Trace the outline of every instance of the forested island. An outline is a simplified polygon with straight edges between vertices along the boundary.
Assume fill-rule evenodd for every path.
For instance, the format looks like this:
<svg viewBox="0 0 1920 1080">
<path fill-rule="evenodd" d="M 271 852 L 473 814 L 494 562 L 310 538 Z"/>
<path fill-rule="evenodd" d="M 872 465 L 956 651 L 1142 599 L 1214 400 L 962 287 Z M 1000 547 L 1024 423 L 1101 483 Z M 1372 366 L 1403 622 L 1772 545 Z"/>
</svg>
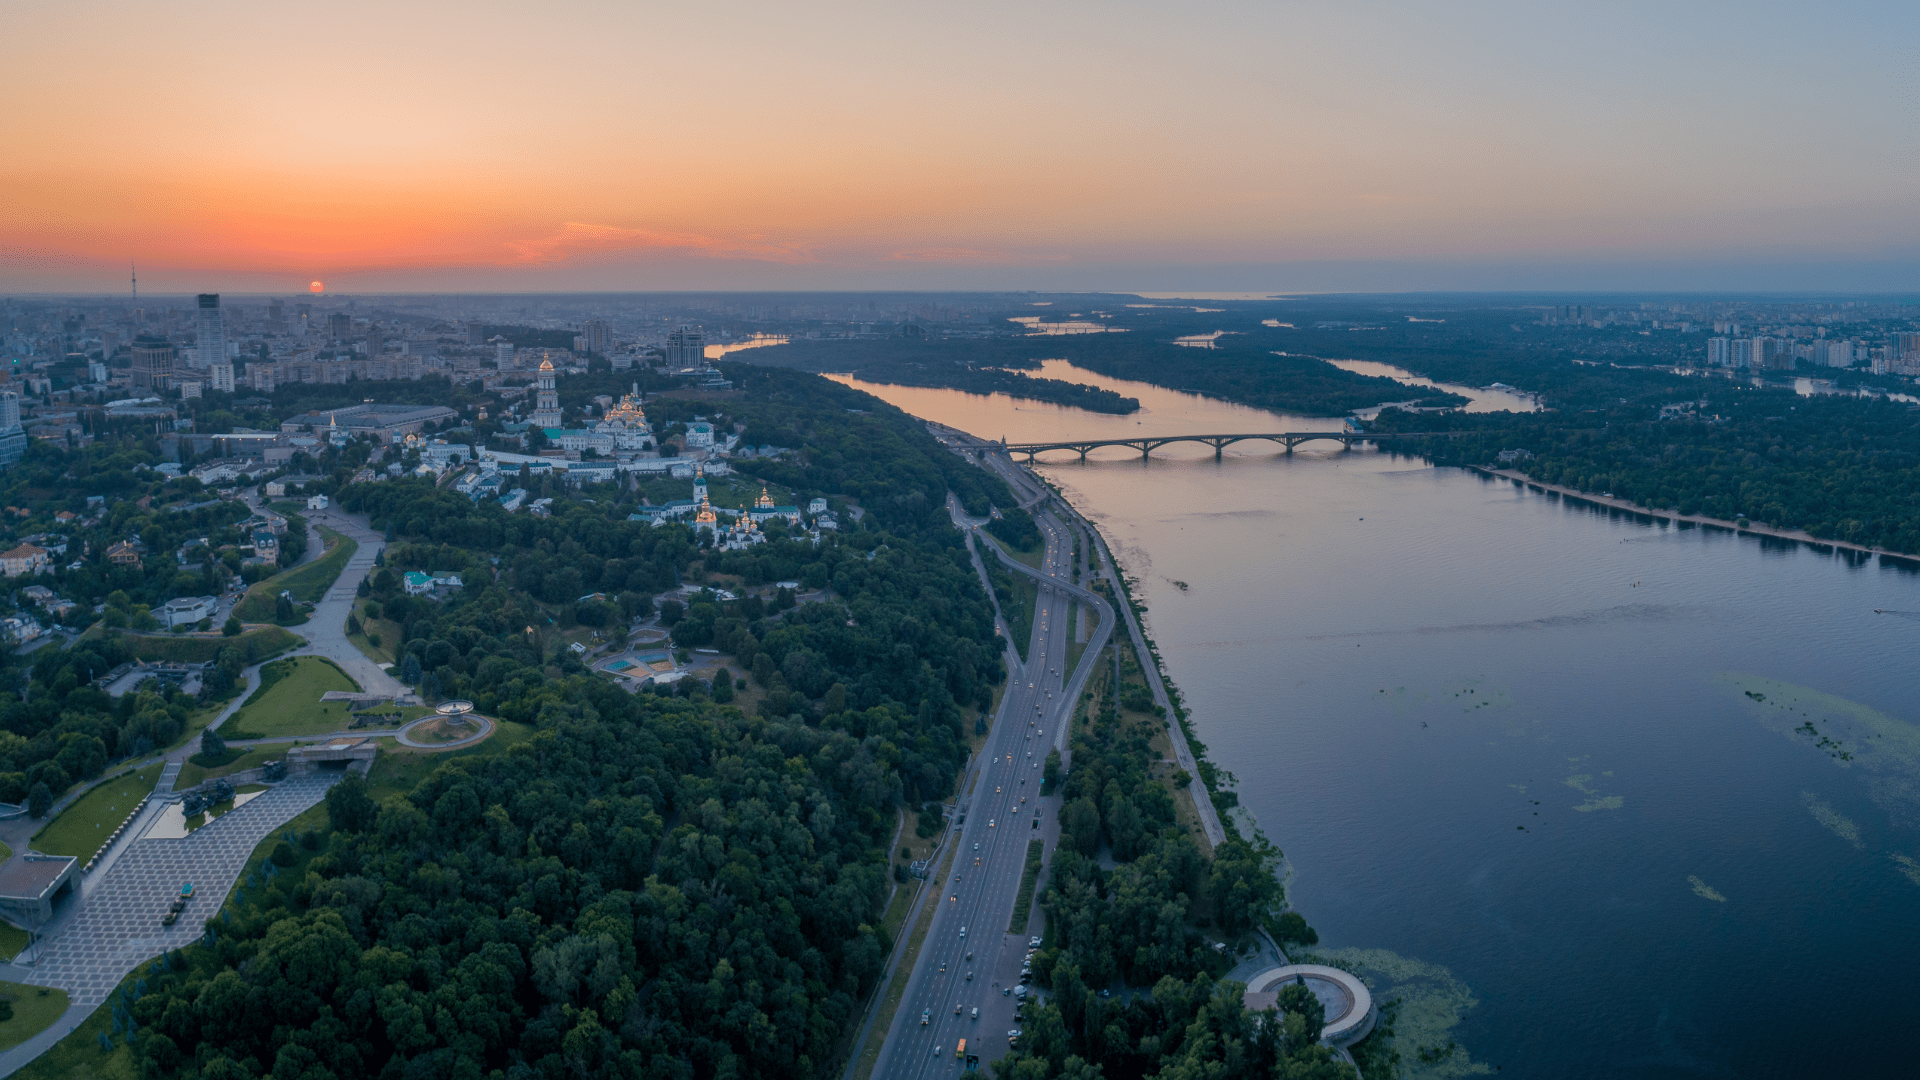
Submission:
<svg viewBox="0 0 1920 1080">
<path fill-rule="evenodd" d="M 740 353 L 741 360 L 813 371 L 846 372 L 869 382 L 950 388 L 976 393 L 998 392 L 1101 412 L 1125 414 L 1139 410 L 1138 400 L 1095 387 L 1023 374 L 1049 359 L 1059 359 L 1112 378 L 1140 381 L 1277 410 L 1316 416 L 1336 416 L 1388 402 L 1419 398 L 1427 406 L 1458 406 L 1467 399 L 1435 390 L 1413 390 L 1391 379 L 1352 373 L 1310 357 L 1281 355 L 1241 338 L 1223 337 L 1206 349 L 1178 345 L 1160 334 L 1130 333 L 978 338 L 943 341 L 896 339 L 877 341 L 794 342 Z"/>
</svg>

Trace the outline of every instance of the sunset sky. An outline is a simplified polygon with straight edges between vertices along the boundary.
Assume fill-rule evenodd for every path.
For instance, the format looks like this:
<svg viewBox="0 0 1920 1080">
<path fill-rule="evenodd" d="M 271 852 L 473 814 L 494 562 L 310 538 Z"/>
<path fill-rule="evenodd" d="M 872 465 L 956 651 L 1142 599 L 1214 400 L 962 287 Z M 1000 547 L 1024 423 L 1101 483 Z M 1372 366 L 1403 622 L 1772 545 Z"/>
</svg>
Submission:
<svg viewBox="0 0 1920 1080">
<path fill-rule="evenodd" d="M 1920 4 L 1624 3 L 894 3 L 382 2 L 285 3 L 6 0 L 0 20 L 9 44 L 0 87 L 0 291 L 122 291 L 133 259 L 147 291 L 301 291 L 314 278 L 339 291 L 737 288 L 1440 289 L 1920 289 Z"/>
</svg>

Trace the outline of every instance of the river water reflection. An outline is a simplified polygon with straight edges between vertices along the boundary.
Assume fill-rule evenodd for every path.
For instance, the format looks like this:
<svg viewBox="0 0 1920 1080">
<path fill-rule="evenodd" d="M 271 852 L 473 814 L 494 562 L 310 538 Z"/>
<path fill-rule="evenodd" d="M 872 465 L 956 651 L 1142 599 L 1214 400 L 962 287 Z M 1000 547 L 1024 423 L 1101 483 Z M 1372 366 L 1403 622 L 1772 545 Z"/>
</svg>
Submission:
<svg viewBox="0 0 1920 1080">
<path fill-rule="evenodd" d="M 1149 623 L 1213 758 L 1237 775 L 1243 806 L 1289 857 L 1290 897 L 1323 936 L 1319 951 L 1363 968 L 1384 996 L 1403 998 L 1398 1043 L 1412 1075 L 1462 1075 L 1492 1067 L 1524 1077 L 1905 1076 L 1899 1034 L 1916 1001 L 1911 974 L 1920 967 L 1920 728 L 1914 724 L 1914 643 L 1920 635 L 1920 576 L 1900 567 L 1713 531 L 1656 524 L 1387 454 L 1238 443 L 1216 461 L 1209 447 L 1173 444 L 1146 461 L 1123 449 L 1041 468 L 1109 536 L 1150 610 Z M 1009 441 L 1334 427 L 1060 368 L 1045 371 L 1141 398 L 1142 414 L 1120 417 L 948 391 L 855 384 L 920 416 Z M 1424 1064 L 1415 1052 L 1452 1040 L 1463 1048 Z"/>
</svg>

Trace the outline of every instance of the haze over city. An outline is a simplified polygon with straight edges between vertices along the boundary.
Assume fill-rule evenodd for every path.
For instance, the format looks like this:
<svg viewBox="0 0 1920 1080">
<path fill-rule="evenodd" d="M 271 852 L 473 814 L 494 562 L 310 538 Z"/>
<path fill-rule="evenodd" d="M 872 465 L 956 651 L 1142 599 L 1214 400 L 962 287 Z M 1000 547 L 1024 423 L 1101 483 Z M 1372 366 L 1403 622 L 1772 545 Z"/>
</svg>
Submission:
<svg viewBox="0 0 1920 1080">
<path fill-rule="evenodd" d="M 230 2 L 13 4 L 0 127 L 0 290 L 118 292 L 135 261 L 152 291 L 303 291 L 313 278 L 338 291 L 957 288 L 1369 291 L 1492 289 L 1868 290 L 1920 286 L 1920 201 L 1914 198 L 1920 74 L 1912 44 L 1920 13 L 1905 4 L 1222 3 L 1175 9 L 1145 4 L 547 4 L 374 4 L 352 0 L 319 8 Z"/>
</svg>

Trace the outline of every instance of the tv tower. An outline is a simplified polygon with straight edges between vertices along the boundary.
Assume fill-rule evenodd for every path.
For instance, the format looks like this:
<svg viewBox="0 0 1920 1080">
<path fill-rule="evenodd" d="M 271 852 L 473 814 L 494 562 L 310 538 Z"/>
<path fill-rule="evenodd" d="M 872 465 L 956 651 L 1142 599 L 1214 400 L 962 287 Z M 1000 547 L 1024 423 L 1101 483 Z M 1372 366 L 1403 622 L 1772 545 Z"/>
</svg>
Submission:
<svg viewBox="0 0 1920 1080">
<path fill-rule="evenodd" d="M 132 293 L 132 300 L 137 305 L 138 298 L 137 283 L 137 269 L 134 264 L 130 259 L 130 277 Z"/>
</svg>

